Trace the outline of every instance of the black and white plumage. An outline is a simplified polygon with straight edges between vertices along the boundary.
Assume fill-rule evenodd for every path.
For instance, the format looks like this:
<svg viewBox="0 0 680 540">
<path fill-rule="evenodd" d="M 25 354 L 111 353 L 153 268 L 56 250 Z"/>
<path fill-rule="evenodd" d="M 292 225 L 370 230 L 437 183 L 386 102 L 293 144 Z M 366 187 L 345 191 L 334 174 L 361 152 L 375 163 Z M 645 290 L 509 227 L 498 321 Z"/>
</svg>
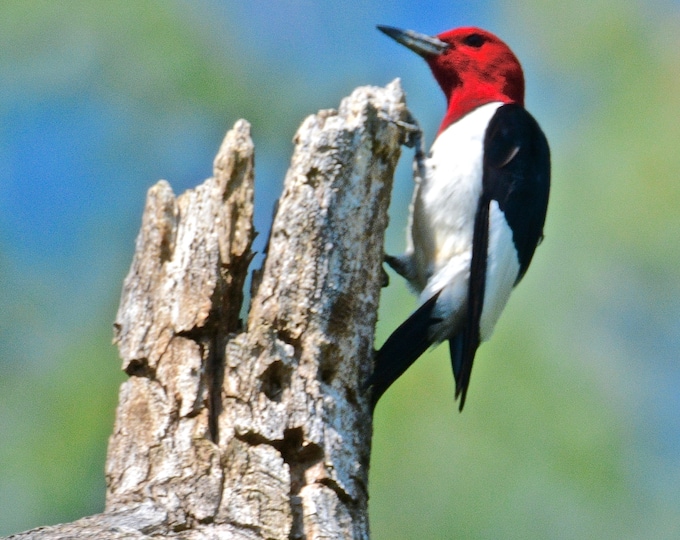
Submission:
<svg viewBox="0 0 680 540">
<path fill-rule="evenodd" d="M 371 387 L 374 404 L 397 378 L 432 345 L 448 341 L 461 411 L 464 405 L 475 354 L 480 342 L 488 339 L 514 287 L 523 277 L 542 238 L 550 185 L 550 154 L 547 140 L 536 121 L 517 100 L 506 99 L 502 94 L 498 100 L 488 99 L 467 111 L 463 108 L 444 122 L 427 158 L 418 160 L 414 197 L 412 202 L 406 253 L 399 257 L 386 257 L 386 262 L 405 278 L 420 297 L 421 305 L 387 340 L 376 355 L 374 371 L 366 384 Z M 431 52 L 432 38 L 428 38 L 427 60 L 437 55 Z M 418 34 L 410 33 L 408 45 L 411 49 Z M 481 32 L 477 29 L 462 29 L 467 34 Z"/>
</svg>

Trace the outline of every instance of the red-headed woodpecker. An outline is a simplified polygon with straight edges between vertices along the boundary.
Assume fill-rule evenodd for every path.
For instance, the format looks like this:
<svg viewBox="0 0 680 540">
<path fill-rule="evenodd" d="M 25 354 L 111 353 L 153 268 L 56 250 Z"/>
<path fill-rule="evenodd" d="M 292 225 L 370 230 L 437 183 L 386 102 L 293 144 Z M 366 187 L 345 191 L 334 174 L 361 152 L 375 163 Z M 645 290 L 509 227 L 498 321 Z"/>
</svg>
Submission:
<svg viewBox="0 0 680 540">
<path fill-rule="evenodd" d="M 376 355 L 374 372 L 368 379 L 374 405 L 391 384 L 421 355 L 432 345 L 448 340 L 460 411 L 464 405 L 475 354 L 480 342 L 489 338 L 514 286 L 522 279 L 541 240 L 548 202 L 550 181 L 550 153 L 547 141 L 537 122 L 524 108 L 524 77 L 519 61 L 507 45 L 494 35 L 482 29 L 470 27 L 454 29 L 432 37 L 411 31 L 379 26 L 380 30 L 425 59 L 447 99 L 447 110 L 429 154 L 416 150 L 416 185 L 411 207 L 406 253 L 398 257 L 385 256 L 386 262 L 405 278 L 420 297 L 421 305 L 388 339 Z"/>
</svg>

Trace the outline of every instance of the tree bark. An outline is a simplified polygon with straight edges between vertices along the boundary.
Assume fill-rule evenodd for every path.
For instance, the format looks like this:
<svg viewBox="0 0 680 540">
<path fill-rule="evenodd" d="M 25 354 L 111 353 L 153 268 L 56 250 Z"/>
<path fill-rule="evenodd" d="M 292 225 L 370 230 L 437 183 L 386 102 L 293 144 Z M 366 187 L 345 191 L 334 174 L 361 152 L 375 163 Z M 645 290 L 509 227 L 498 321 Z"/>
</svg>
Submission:
<svg viewBox="0 0 680 540">
<path fill-rule="evenodd" d="M 107 492 L 105 512 L 72 523 L 36 529 L 9 538 L 144 538 L 148 537 L 266 539 L 368 538 L 367 487 L 372 421 L 368 396 L 359 389 L 372 367 L 373 337 L 382 277 L 383 242 L 393 174 L 403 144 L 414 130 L 398 80 L 384 88 L 360 87 L 335 110 L 322 111 L 304 121 L 294 139 L 296 147 L 273 222 L 263 267 L 254 272 L 246 326 L 240 320 L 254 231 L 253 225 L 254 151 L 248 123 L 240 119 L 226 137 L 214 162 L 214 177 L 176 198 L 165 180 L 150 188 L 130 272 L 125 280 L 114 330 L 128 380 L 122 384 L 114 431 L 110 439 L 106 467 Z"/>
</svg>

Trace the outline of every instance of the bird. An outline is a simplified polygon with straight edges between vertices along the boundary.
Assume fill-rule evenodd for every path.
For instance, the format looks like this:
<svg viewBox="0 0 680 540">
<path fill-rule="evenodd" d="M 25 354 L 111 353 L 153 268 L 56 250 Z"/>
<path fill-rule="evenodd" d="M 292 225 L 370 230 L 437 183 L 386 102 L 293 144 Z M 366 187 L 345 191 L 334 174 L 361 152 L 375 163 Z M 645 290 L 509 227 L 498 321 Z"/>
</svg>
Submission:
<svg viewBox="0 0 680 540">
<path fill-rule="evenodd" d="M 375 355 L 373 371 L 363 386 L 371 391 L 371 402 L 374 408 L 385 391 L 429 348 L 448 341 L 455 386 L 455 400 L 459 400 L 459 410 L 463 411 L 475 355 L 480 343 L 489 339 L 514 287 L 521 281 L 530 264 L 537 246 L 542 241 L 550 189 L 550 149 L 546 137 L 536 120 L 524 107 L 524 74 L 519 61 L 508 45 L 491 32 L 475 27 L 457 28 L 432 36 L 379 24 L 378 30 L 416 53 L 425 60 L 446 98 L 447 108 L 429 153 L 425 154 L 420 135 L 415 153 L 414 166 L 415 189 L 410 207 L 405 254 L 398 256 L 385 255 L 385 262 L 404 278 L 419 297 L 420 305 L 407 320 L 392 333 Z"/>
</svg>

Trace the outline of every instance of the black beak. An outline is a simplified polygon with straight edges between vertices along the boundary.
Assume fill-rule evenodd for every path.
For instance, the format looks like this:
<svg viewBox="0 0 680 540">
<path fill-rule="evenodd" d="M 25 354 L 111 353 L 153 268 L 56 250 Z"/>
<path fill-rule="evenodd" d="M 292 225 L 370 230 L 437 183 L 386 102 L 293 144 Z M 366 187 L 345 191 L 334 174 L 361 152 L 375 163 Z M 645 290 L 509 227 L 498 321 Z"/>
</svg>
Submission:
<svg viewBox="0 0 680 540">
<path fill-rule="evenodd" d="M 405 46 L 424 58 L 440 55 L 448 49 L 450 45 L 434 37 L 423 34 L 410 30 L 404 30 L 388 26 L 377 25 L 378 29 L 399 43 Z"/>
</svg>

